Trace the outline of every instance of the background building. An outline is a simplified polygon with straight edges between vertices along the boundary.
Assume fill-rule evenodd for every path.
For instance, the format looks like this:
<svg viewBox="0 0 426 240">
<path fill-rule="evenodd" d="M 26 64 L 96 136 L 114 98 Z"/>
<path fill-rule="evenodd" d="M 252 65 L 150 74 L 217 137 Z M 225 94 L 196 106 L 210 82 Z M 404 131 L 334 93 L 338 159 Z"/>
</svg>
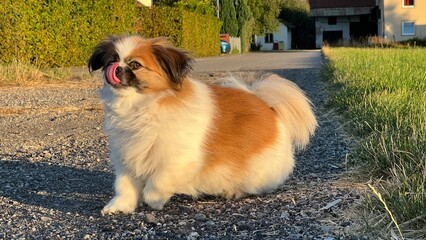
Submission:
<svg viewBox="0 0 426 240">
<path fill-rule="evenodd" d="M 310 4 L 311 8 L 310 12 L 310 16 L 314 18 L 315 24 L 315 47 L 320 48 L 324 42 L 332 44 L 342 40 L 344 43 L 353 40 L 373 35 L 377 35 L 378 31 L 378 8 L 376 4 L 376 0 L 348 0 L 344 1 L 326 0 L 310 0 Z"/>
<path fill-rule="evenodd" d="M 287 50 L 291 49 L 292 43 L 292 31 L 291 29 L 295 27 L 289 23 L 282 20 L 280 20 L 279 25 L 276 31 L 272 32 L 268 32 L 264 34 L 266 35 L 255 36 L 254 44 L 255 43 L 260 46 L 260 50 L 264 51 L 279 50 Z"/>
<path fill-rule="evenodd" d="M 394 41 L 402 41 L 414 38 L 422 39 L 426 38 L 426 0 L 377 0 L 380 10 L 380 18 L 378 28 L 378 36 Z"/>
</svg>

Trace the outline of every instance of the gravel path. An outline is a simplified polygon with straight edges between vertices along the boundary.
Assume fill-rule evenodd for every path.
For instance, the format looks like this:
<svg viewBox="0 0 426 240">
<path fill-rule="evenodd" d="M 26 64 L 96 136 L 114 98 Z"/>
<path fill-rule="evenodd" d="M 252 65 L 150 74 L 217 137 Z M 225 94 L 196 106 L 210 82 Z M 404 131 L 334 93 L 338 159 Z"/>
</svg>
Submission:
<svg viewBox="0 0 426 240">
<path fill-rule="evenodd" d="M 102 131 L 103 112 L 97 97 L 98 84 L 88 83 L 83 86 L 70 84 L 66 86 L 22 88 L 0 88 L 0 239 L 120 239 L 267 239 L 355 239 L 364 238 L 351 234 L 354 224 L 347 213 L 359 199 L 358 188 L 347 179 L 345 162 L 349 147 L 334 118 L 324 106 L 327 96 L 323 84 L 319 79 L 319 68 L 304 69 L 270 70 L 296 82 L 313 100 L 320 126 L 308 149 L 298 154 L 295 172 L 285 184 L 273 193 L 265 196 L 254 196 L 239 200 L 228 200 L 210 197 L 194 200 L 186 196 L 174 196 L 162 211 L 154 211 L 141 204 L 135 213 L 128 215 L 101 216 L 100 211 L 113 195 L 112 183 L 114 178 L 108 157 L 107 141 Z M 210 80 L 225 75 L 221 73 L 206 74 L 197 73 L 194 77 Z"/>
</svg>

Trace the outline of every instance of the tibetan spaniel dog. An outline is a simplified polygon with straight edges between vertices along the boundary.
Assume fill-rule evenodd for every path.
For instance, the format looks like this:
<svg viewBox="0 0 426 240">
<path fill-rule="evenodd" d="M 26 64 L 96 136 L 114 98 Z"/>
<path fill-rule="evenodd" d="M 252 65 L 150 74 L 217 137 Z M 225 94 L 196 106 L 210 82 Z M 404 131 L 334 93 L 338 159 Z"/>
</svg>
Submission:
<svg viewBox="0 0 426 240">
<path fill-rule="evenodd" d="M 294 151 L 307 145 L 317 126 L 317 122 L 312 110 L 310 102 L 299 88 L 293 83 L 276 75 L 271 75 L 249 86 L 241 83 L 229 86 L 211 85 L 192 79 L 189 75 L 193 60 L 187 52 L 174 47 L 164 38 L 149 39 L 134 35 L 109 37 L 97 45 L 88 63 L 89 71 L 102 70 L 105 83 L 100 92 L 105 111 L 104 129 L 109 139 L 110 155 L 115 172 L 115 197 L 102 209 L 102 214 L 131 213 L 137 208 L 140 199 L 153 209 L 161 209 L 174 194 L 186 194 L 195 197 L 203 194 L 223 196 L 227 198 L 238 198 L 248 195 L 269 192 L 278 187 L 291 173 L 294 167 Z"/>
</svg>

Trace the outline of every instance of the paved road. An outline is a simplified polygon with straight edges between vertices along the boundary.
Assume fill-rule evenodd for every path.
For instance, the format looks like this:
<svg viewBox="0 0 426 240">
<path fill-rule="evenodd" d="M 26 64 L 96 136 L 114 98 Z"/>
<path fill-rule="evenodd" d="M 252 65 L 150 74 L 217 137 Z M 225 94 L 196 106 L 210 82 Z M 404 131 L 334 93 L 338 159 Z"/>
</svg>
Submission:
<svg viewBox="0 0 426 240">
<path fill-rule="evenodd" d="M 317 68 L 321 67 L 321 54 L 320 50 L 312 50 L 308 51 L 298 51 L 276 52 L 259 52 L 240 55 L 227 55 L 216 57 L 201 58 L 197 59 L 194 69 L 195 72 L 206 72 L 241 71 L 271 70 L 292 69 L 296 69 Z"/>
<path fill-rule="evenodd" d="M 19 88 L 0 88 L 0 239 L 202 239 L 348 239 L 352 236 L 349 230 L 354 228 L 352 220 L 346 218 L 345 210 L 351 207 L 358 196 L 351 184 L 342 184 L 341 173 L 345 171 L 345 159 L 348 147 L 333 117 L 324 106 L 328 96 L 318 75 L 321 64 L 321 55 L 319 51 L 301 51 L 302 52 L 255 53 L 197 59 L 193 76 L 202 79 L 220 77 L 231 71 L 236 75 L 242 70 L 247 76 L 249 72 L 273 72 L 296 82 L 307 94 L 314 104 L 320 126 L 307 149 L 296 156 L 296 168 L 290 179 L 274 192 L 265 196 L 254 196 L 235 201 L 212 197 L 207 197 L 196 200 L 183 196 L 174 196 L 162 211 L 153 211 L 142 203 L 134 214 L 126 215 L 101 216 L 100 211 L 113 195 L 113 174 L 108 155 L 108 145 L 102 130 L 103 112 L 98 100 L 96 87 L 92 84 L 75 84 L 71 86 Z M 331 207 L 327 207 L 327 203 L 336 203 Z"/>
</svg>

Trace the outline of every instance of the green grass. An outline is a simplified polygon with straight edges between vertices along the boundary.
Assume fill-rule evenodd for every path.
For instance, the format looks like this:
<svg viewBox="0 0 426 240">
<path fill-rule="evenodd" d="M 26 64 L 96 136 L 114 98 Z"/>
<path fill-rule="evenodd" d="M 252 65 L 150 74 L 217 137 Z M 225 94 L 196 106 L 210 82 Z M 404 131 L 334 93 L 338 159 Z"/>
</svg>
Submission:
<svg viewBox="0 0 426 240">
<path fill-rule="evenodd" d="M 384 200 L 407 236 L 413 234 L 417 237 L 426 238 L 426 192 L 425 188 L 426 178 L 426 48 L 407 48 L 403 49 L 387 48 L 331 48 L 327 47 L 322 50 L 329 61 L 323 70 L 324 77 L 332 81 L 333 90 L 334 94 L 329 104 L 340 111 L 350 123 L 352 134 L 362 139 L 352 158 L 354 164 L 361 165 L 372 177 Z M 373 211 L 387 215 L 383 205 L 372 196 L 367 199 L 367 206 Z M 375 224 L 377 228 L 385 230 L 381 224 Z"/>
</svg>

